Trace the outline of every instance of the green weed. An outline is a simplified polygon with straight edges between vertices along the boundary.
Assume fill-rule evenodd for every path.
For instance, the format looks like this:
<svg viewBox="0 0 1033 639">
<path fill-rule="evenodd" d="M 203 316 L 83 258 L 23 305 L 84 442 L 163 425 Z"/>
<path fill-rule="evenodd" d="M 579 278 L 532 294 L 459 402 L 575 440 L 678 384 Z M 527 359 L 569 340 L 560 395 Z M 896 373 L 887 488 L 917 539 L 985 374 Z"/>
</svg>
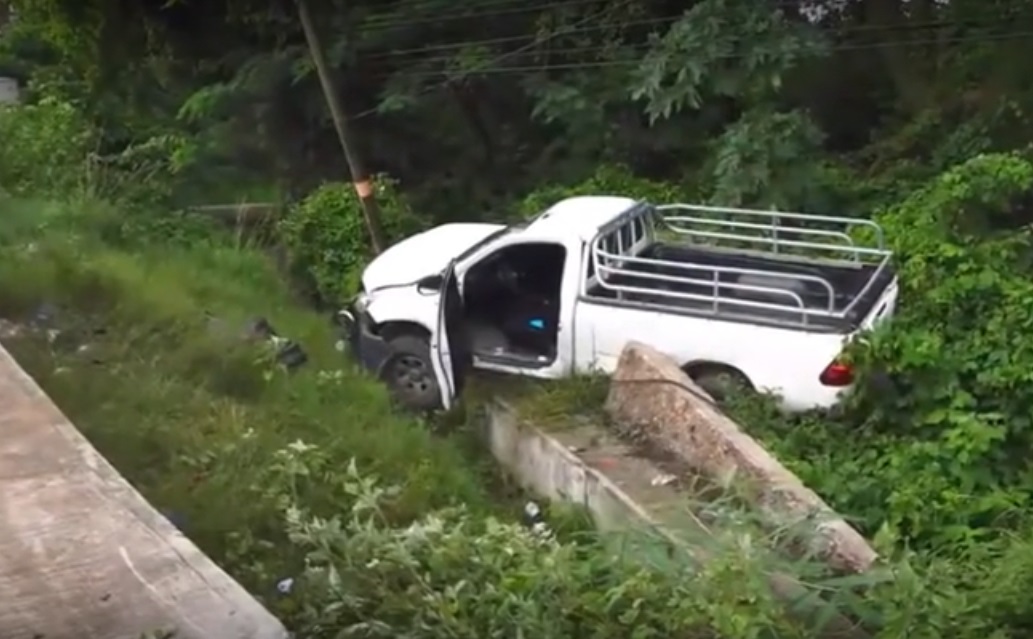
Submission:
<svg viewBox="0 0 1033 639">
<path fill-rule="evenodd" d="M 206 551 L 259 592 L 292 562 L 282 531 L 281 503 L 263 492 L 263 481 L 272 453 L 299 439 L 315 443 L 326 456 L 344 466 L 353 458 L 370 472 L 402 487 L 384 508 L 393 521 L 406 522 L 433 508 L 462 503 L 476 512 L 494 507 L 484 487 L 485 467 L 470 460 L 471 447 L 462 434 L 439 437 L 417 420 L 396 413 L 381 385 L 357 371 L 333 348 L 334 336 L 328 319 L 295 304 L 269 260 L 259 252 L 212 237 L 188 247 L 111 248 L 98 238 L 97 225 L 104 207 L 90 203 L 62 206 L 0 200 L 0 316 L 26 323 L 41 304 L 52 305 L 54 318 L 47 327 L 61 332 L 52 341 L 43 332 L 5 344 L 101 452 L 157 507 L 173 511 L 185 521 L 188 534 Z M 248 321 L 261 314 L 279 331 L 302 345 L 311 360 L 300 370 L 289 374 L 275 365 L 266 344 L 250 344 L 240 337 Z M 332 497 L 315 491 L 303 496 L 311 511 L 329 516 L 339 508 Z"/>
<path fill-rule="evenodd" d="M 511 377 L 482 377 L 476 380 L 468 396 L 476 402 L 486 402 L 498 397 L 512 405 L 525 421 L 538 427 L 550 430 L 567 429 L 586 422 L 605 423 L 604 405 L 609 387 L 609 379 L 602 376 L 583 376 L 579 375 L 557 381 L 546 381 Z"/>
</svg>

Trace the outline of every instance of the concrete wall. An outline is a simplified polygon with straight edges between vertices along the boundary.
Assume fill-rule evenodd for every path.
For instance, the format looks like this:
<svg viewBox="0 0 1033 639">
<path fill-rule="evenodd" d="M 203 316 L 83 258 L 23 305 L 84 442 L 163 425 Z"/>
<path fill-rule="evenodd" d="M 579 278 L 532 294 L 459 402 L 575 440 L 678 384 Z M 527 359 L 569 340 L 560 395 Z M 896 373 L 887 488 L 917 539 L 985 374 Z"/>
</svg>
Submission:
<svg viewBox="0 0 1033 639">
<path fill-rule="evenodd" d="M 146 633 L 174 630 L 176 639 L 287 639 L 283 625 L 144 500 L 116 470 L 98 453 L 0 345 L 0 509 L 0 637 L 63 639 L 138 639 Z"/>
<path fill-rule="evenodd" d="M 527 489 L 550 500 L 569 503 L 587 509 L 599 529 L 608 532 L 642 531 L 644 526 L 659 525 L 656 521 L 612 480 L 604 473 L 591 467 L 569 448 L 576 448 L 575 444 L 567 444 L 520 420 L 514 408 L 502 402 L 497 402 L 491 411 L 486 428 L 486 438 L 490 450 L 499 463 Z"/>
<path fill-rule="evenodd" d="M 663 474 L 662 470 L 634 454 L 627 446 L 608 439 L 604 428 L 590 426 L 570 431 L 545 432 L 521 420 L 518 413 L 504 402 L 497 402 L 489 408 L 484 435 L 488 446 L 500 465 L 525 488 L 553 501 L 562 501 L 586 508 L 602 533 L 631 556 L 656 565 L 660 562 L 685 562 L 690 566 L 707 561 L 716 547 L 703 542 L 709 534 L 689 510 L 690 498 L 675 488 L 652 481 Z M 870 635 L 851 620 L 830 609 L 826 603 L 808 594 L 798 581 L 790 575 L 772 572 L 767 576 L 772 590 L 790 604 L 794 614 L 825 624 L 816 636 L 822 639 L 869 639 Z"/>
<path fill-rule="evenodd" d="M 857 573 L 867 571 L 878 558 L 867 540 L 724 412 L 700 389 L 694 384 L 673 360 L 647 345 L 631 342 L 625 346 L 611 382 L 605 410 L 630 437 L 643 439 L 677 459 L 694 472 L 721 486 L 733 486 L 749 498 L 771 530 L 791 530 L 810 554 L 817 555 L 842 572 Z"/>
</svg>

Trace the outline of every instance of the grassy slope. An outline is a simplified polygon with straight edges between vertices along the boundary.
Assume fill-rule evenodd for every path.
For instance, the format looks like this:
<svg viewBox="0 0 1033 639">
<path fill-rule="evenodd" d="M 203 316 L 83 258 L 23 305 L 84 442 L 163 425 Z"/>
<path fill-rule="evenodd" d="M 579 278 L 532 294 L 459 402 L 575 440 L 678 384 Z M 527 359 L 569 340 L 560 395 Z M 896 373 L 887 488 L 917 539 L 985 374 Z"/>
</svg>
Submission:
<svg viewBox="0 0 1033 639">
<path fill-rule="evenodd" d="M 277 450 L 298 439 L 317 446 L 344 466 L 354 457 L 362 469 L 405 487 L 392 510 L 402 520 L 443 504 L 462 500 L 476 510 L 490 508 L 481 467 L 465 454 L 465 439 L 433 436 L 420 422 L 394 414 L 380 385 L 352 370 L 333 349 L 333 336 L 327 319 L 295 304 L 268 260 L 256 251 L 212 239 L 191 245 L 150 245 L 145 249 L 115 248 L 99 239 L 108 212 L 96 204 L 61 205 L 0 200 L 0 317 L 25 318 L 42 302 L 58 305 L 57 322 L 63 333 L 51 344 L 41 338 L 17 340 L 7 346 L 86 435 L 157 507 L 173 510 L 185 518 L 187 531 L 206 551 L 259 591 L 268 588 L 291 560 L 275 549 L 281 542 L 277 503 L 263 494 L 263 480 Z M 303 371 L 290 376 L 272 367 L 259 347 L 241 345 L 239 334 L 248 319 L 256 315 L 266 316 L 279 332 L 301 342 L 312 358 Z M 306 502 L 330 513 L 335 507 L 316 494 L 306 496 Z"/>
</svg>

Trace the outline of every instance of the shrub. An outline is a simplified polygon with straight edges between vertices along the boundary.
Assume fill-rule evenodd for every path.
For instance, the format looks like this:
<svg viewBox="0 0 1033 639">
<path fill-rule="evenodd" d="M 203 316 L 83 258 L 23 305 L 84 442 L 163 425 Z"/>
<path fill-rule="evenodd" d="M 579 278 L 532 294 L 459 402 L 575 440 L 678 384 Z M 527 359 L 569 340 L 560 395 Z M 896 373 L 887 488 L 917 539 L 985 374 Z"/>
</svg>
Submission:
<svg viewBox="0 0 1033 639">
<path fill-rule="evenodd" d="M 899 485 L 894 500 L 902 511 L 916 505 L 925 522 L 915 521 L 917 514 L 899 515 L 930 533 L 948 523 L 988 523 L 1012 507 L 1017 497 L 996 490 L 1022 480 L 1022 494 L 1033 488 L 1023 476 L 1024 456 L 1013 453 L 1033 446 L 1033 392 L 1028 362 L 1033 361 L 1033 341 L 1026 337 L 1033 322 L 1030 235 L 1024 218 L 1031 212 L 1014 209 L 1033 187 L 1033 164 L 1010 155 L 985 155 L 973 159 L 943 174 L 899 205 L 878 216 L 895 245 L 900 259 L 901 299 L 892 328 L 875 334 L 857 354 L 866 368 L 887 371 L 896 382 L 893 390 L 872 389 L 859 405 L 870 415 L 864 423 L 873 431 L 910 439 L 908 465 L 912 477 Z M 942 469 L 934 474 L 927 473 L 930 466 Z"/>
<path fill-rule="evenodd" d="M 437 510 L 405 527 L 390 526 L 380 513 L 381 504 L 390 499 L 394 489 L 358 472 L 354 463 L 335 477 L 331 469 L 341 467 L 317 448 L 299 442 L 280 452 L 266 486 L 286 486 L 288 495 L 314 483 L 333 482 L 339 495 L 337 514 L 328 518 L 314 515 L 296 500 L 285 499 L 290 539 L 307 555 L 306 570 L 296 584 L 304 605 L 292 624 L 306 639 L 347 636 L 432 638 L 537 637 L 542 639 L 576 637 L 604 639 L 687 637 L 801 637 L 808 636 L 800 625 L 790 620 L 751 558 L 734 552 L 691 574 L 687 557 L 668 556 L 666 566 L 647 566 L 600 544 L 568 544 L 520 526 L 492 519 L 477 519 L 462 509 Z"/>
<path fill-rule="evenodd" d="M 807 416 L 795 417 L 792 426 L 763 426 L 787 421 L 772 414 L 747 418 L 805 481 L 825 496 L 840 511 L 862 519 L 870 531 L 885 523 L 903 538 L 919 544 L 954 544 L 996 534 L 1003 527 L 1022 522 L 1021 507 L 1033 492 L 1033 482 L 1024 453 L 1033 445 L 1033 390 L 1029 362 L 1033 360 L 1033 341 L 1028 337 L 1033 321 L 1033 289 L 1029 199 L 1033 178 L 1033 163 L 1014 155 L 984 155 L 969 160 L 927 183 L 899 204 L 877 215 L 898 255 L 901 292 L 897 312 L 890 325 L 852 346 L 851 353 L 863 372 L 858 391 L 851 399 L 847 419 L 838 424 Z M 874 372 L 887 373 L 892 383 L 877 383 Z"/>
<path fill-rule="evenodd" d="M 85 185 L 87 156 L 97 141 L 96 132 L 85 118 L 72 104 L 52 98 L 44 98 L 37 103 L 22 105 L 0 105 L 0 189 L 15 194 L 47 194 L 64 198 Z"/>
<path fill-rule="evenodd" d="M 292 551 L 304 557 L 304 570 L 292 581 L 293 591 L 275 604 L 299 637 L 390 637 L 478 639 L 482 637 L 591 637 L 601 639 L 689 637 L 766 639 L 838 636 L 841 631 L 826 627 L 829 611 L 837 610 L 864 626 L 861 634 L 880 639 L 1003 638 L 1027 627 L 1026 595 L 1033 576 L 1029 537 L 983 547 L 951 561 L 887 549 L 885 559 L 868 574 L 839 577 L 820 576 L 803 563 L 773 563 L 760 548 L 771 541 L 754 534 L 748 521 L 729 519 L 721 530 L 711 530 L 710 540 L 696 539 L 693 557 L 708 556 L 701 564 L 687 554 L 660 550 L 640 532 L 614 537 L 589 533 L 574 542 L 498 520 L 477 518 L 462 508 L 436 509 L 403 526 L 391 523 L 381 512 L 399 490 L 349 464 L 345 466 L 320 448 L 298 441 L 275 453 L 260 484 L 270 499 L 281 504 Z M 810 593 L 788 604 L 777 599 L 768 584 L 773 571 L 798 575 L 798 585 Z M 308 494 L 331 496 L 332 509 L 311 510 Z M 832 605 L 813 608 L 819 594 Z"/>
<path fill-rule="evenodd" d="M 280 225 L 280 235 L 294 269 L 308 275 L 314 282 L 319 295 L 326 301 L 339 302 L 358 289 L 362 270 L 371 255 L 371 248 L 360 203 L 350 183 L 328 183 L 316 189 L 295 206 Z M 376 194 L 381 210 L 384 229 L 389 241 L 395 241 L 420 229 L 421 223 L 397 188 L 397 183 L 383 176 L 379 176 Z"/>
</svg>

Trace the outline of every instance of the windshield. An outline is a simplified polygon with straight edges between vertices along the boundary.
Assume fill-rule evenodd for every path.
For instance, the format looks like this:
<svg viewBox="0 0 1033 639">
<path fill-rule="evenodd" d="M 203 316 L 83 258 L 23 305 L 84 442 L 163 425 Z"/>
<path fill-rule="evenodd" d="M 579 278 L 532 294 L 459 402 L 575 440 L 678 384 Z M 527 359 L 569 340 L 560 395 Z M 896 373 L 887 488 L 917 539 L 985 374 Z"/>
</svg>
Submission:
<svg viewBox="0 0 1033 639">
<path fill-rule="evenodd" d="M 493 232 L 471 246 L 455 258 L 455 262 L 461 262 L 475 253 L 488 244 L 520 227 L 520 225 L 511 225 Z"/>
</svg>

